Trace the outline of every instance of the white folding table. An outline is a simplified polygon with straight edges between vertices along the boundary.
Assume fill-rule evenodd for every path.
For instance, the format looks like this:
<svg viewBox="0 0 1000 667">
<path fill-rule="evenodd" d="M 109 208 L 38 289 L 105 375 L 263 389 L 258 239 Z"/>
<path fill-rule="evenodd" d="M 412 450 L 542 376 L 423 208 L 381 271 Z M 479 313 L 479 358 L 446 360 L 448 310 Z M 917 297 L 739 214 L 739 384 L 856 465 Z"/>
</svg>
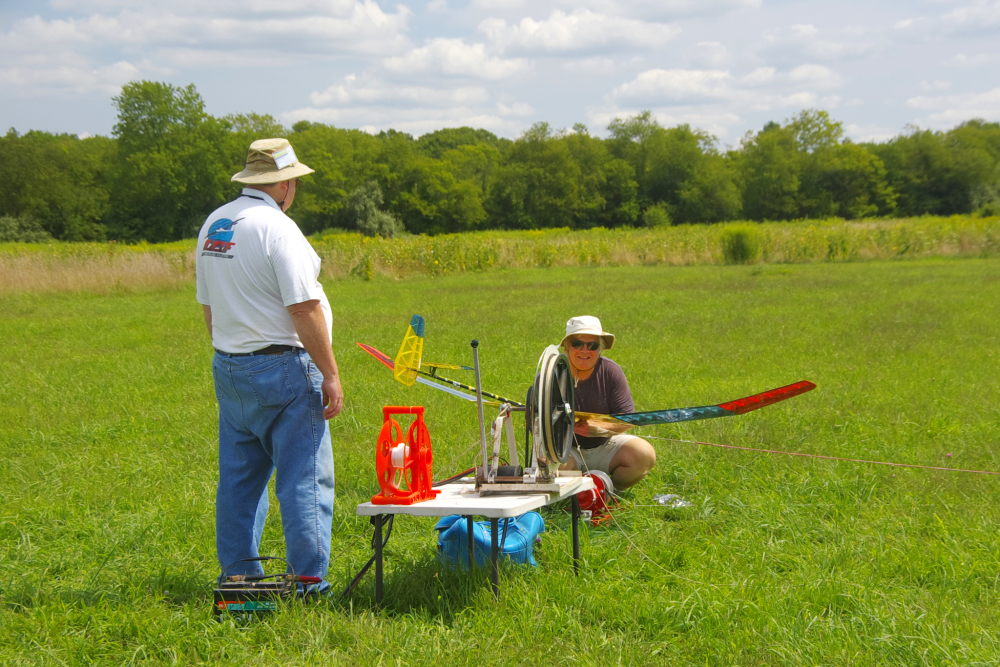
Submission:
<svg viewBox="0 0 1000 667">
<path fill-rule="evenodd" d="M 494 493 L 480 496 L 471 477 L 440 487 L 441 492 L 436 498 L 410 505 L 378 505 L 368 502 L 357 505 L 357 515 L 374 517 L 375 534 L 376 602 L 381 602 L 383 593 L 383 542 L 382 537 L 383 519 L 385 515 L 402 515 L 440 517 L 458 514 L 466 518 L 468 525 L 468 547 L 470 564 L 474 562 L 473 543 L 473 516 L 481 516 L 491 519 L 491 586 L 494 594 L 498 596 L 499 574 L 498 520 L 506 518 L 511 518 L 570 497 L 572 506 L 572 532 L 574 572 L 578 574 L 580 557 L 579 534 L 580 507 L 576 497 L 577 493 L 595 488 L 593 481 L 589 476 L 566 476 L 555 478 L 559 491 L 532 493 Z"/>
</svg>

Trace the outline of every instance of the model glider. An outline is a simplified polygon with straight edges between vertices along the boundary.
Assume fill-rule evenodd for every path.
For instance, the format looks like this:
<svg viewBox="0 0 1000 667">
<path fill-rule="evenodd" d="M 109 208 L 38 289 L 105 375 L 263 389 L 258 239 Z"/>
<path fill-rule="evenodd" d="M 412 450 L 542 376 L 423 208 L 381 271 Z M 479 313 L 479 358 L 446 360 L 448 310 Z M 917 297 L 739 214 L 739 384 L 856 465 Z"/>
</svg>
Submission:
<svg viewBox="0 0 1000 667">
<path fill-rule="evenodd" d="M 580 436 L 607 436 L 622 433 L 636 426 L 656 425 L 717 418 L 744 414 L 816 389 L 815 383 L 803 380 L 795 383 L 742 398 L 715 405 L 607 415 L 575 411 L 574 431 Z M 468 401 L 476 401 L 475 387 L 437 375 L 437 369 L 473 370 L 467 366 L 426 362 L 422 360 L 425 325 L 423 316 L 413 315 L 396 358 L 392 359 L 372 346 L 361 343 L 356 344 L 392 371 L 396 380 L 407 386 L 419 383 L 445 392 Z M 513 406 L 523 407 L 523 403 L 482 390 L 482 395 Z"/>
<path fill-rule="evenodd" d="M 579 412 L 575 412 L 574 432 L 584 436 L 601 436 L 612 435 L 624 432 L 635 426 L 675 423 L 724 417 L 744 414 L 810 391 L 817 387 L 813 382 L 803 380 L 795 383 L 743 398 L 716 405 L 608 415 Z"/>
</svg>

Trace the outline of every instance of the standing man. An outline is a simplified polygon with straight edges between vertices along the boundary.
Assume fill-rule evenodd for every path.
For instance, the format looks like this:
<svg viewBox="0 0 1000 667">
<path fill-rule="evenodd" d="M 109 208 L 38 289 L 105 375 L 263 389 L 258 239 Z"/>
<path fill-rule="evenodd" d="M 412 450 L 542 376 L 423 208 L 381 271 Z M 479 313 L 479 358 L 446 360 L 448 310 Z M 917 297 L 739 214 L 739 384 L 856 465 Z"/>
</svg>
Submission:
<svg viewBox="0 0 1000 667">
<path fill-rule="evenodd" d="M 294 222 L 285 213 L 293 202 L 300 177 L 314 172 L 299 161 L 287 139 L 265 139 L 250 144 L 245 168 L 231 179 L 246 185 L 237 199 L 212 212 L 200 230 L 196 260 L 197 294 L 214 347 L 213 376 L 219 407 L 219 477 L 216 502 L 217 553 L 221 569 L 241 559 L 256 557 L 268 509 L 267 482 L 275 472 L 288 563 L 295 574 L 324 578 L 317 590 L 325 592 L 330 553 L 334 484 L 334 466 L 328 422 L 342 410 L 343 394 L 331 343 L 332 316 L 329 302 L 319 281 L 320 259 Z M 260 562 L 243 562 L 232 567 L 228 574 L 263 574 Z"/>
</svg>

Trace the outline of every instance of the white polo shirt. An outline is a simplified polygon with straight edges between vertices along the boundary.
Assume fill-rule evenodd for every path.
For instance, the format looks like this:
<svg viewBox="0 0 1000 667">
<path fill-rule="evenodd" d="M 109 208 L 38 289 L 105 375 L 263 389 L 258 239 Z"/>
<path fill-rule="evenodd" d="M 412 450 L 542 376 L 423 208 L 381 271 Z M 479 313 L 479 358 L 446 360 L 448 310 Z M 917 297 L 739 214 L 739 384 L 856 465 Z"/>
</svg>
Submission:
<svg viewBox="0 0 1000 667">
<path fill-rule="evenodd" d="M 273 344 L 302 346 L 286 307 L 309 300 L 319 300 L 325 316 L 328 332 L 332 332 L 332 317 L 330 305 L 319 281 L 320 259 L 297 226 L 266 193 L 251 188 L 244 188 L 240 197 L 216 210 L 208 217 L 199 234 L 196 259 L 197 301 L 212 308 L 212 346 L 221 351 L 231 353 L 253 352 Z"/>
</svg>

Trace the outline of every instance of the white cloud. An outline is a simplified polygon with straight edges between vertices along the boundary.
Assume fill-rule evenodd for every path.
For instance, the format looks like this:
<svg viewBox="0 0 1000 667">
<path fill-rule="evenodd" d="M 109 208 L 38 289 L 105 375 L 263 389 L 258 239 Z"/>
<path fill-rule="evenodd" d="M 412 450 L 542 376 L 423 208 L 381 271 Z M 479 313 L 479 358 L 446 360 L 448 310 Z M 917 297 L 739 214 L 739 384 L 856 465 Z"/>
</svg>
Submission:
<svg viewBox="0 0 1000 667">
<path fill-rule="evenodd" d="M 927 93 L 938 92 L 950 89 L 951 85 L 950 82 L 940 80 L 928 81 L 924 80 L 919 83 L 919 88 L 922 92 Z"/>
<path fill-rule="evenodd" d="M 400 5 L 393 14 L 384 12 L 374 0 L 296 0 L 283 4 L 279 14 L 271 3 L 255 0 L 248 5 L 230 0 L 208 3 L 191 0 L 132 2 L 60 0 L 53 6 L 75 11 L 108 11 L 80 18 L 75 17 L 48 19 L 36 15 L 13 22 L 0 38 L 0 60 L 5 66 L 2 82 L 26 91 L 45 92 L 59 87 L 72 91 L 115 89 L 128 69 L 121 64 L 107 65 L 108 53 L 116 54 L 121 62 L 143 61 L 157 63 L 147 70 L 158 74 L 179 68 L 242 67 L 264 60 L 279 65 L 303 56 L 384 54 L 403 51 L 409 43 L 405 33 L 411 12 Z M 143 74 L 132 64 L 131 77 Z"/>
<path fill-rule="evenodd" d="M 517 9 L 522 7 L 526 4 L 524 0 L 474 0 L 471 4 L 474 8 L 491 11 Z"/>
<path fill-rule="evenodd" d="M 427 8 L 429 12 L 436 13 L 443 13 L 447 12 L 449 8 L 447 0 L 433 0 L 427 4 Z"/>
<path fill-rule="evenodd" d="M 842 86 L 841 77 L 827 66 L 806 63 L 785 72 L 769 66 L 758 68 L 739 78 L 727 70 L 671 70 L 655 69 L 642 72 L 632 80 L 616 87 L 606 99 L 606 107 L 592 111 L 591 118 L 600 122 L 623 114 L 634 113 L 636 109 L 650 109 L 659 117 L 670 119 L 672 123 L 685 122 L 706 129 L 719 136 L 726 137 L 732 125 L 742 122 L 741 113 L 772 113 L 779 110 L 795 110 L 821 106 L 828 109 L 838 107 L 843 101 L 839 95 L 831 94 L 821 97 L 817 91 Z"/>
<path fill-rule="evenodd" d="M 687 61 L 699 67 L 706 68 L 717 69 L 724 66 L 730 61 L 728 49 L 721 42 L 715 41 L 703 41 L 697 43 L 694 47 L 690 48 L 685 55 Z"/>
<path fill-rule="evenodd" d="M 899 130 L 894 130 L 879 124 L 865 123 L 861 124 L 849 124 L 845 125 L 845 133 L 853 142 L 876 142 L 880 143 L 890 140 L 899 134 Z"/>
<path fill-rule="evenodd" d="M 437 73 L 453 76 L 465 76 L 490 81 L 495 81 L 511 77 L 524 71 L 530 67 L 530 63 L 523 59 L 508 59 L 489 55 L 483 43 L 466 44 L 463 39 L 437 38 L 403 56 L 386 58 L 382 61 L 386 69 L 400 74 Z"/>
<path fill-rule="evenodd" d="M 416 136 L 445 127 L 458 127 L 465 126 L 488 129 L 496 133 L 511 136 L 521 131 L 523 122 L 506 119 L 496 115 L 465 107 L 451 107 L 439 109 L 397 107 L 393 106 L 360 106 L 351 108 L 314 108 L 310 107 L 294 110 L 281 114 L 280 120 L 288 126 L 302 120 L 351 127 L 358 127 L 372 133 L 390 129 L 411 133 Z"/>
<path fill-rule="evenodd" d="M 744 9 L 760 9 L 761 0 L 560 0 L 560 4 L 574 8 L 587 8 L 602 13 L 614 16 L 624 16 L 651 19 L 664 19 L 686 17 L 701 15 L 712 15 L 717 17 L 726 12 Z M 485 4 L 489 0 L 476 0 Z"/>
<path fill-rule="evenodd" d="M 814 104 L 818 98 L 813 91 L 796 89 L 807 88 L 829 88 L 841 86 L 842 80 L 837 74 L 825 66 L 805 64 L 783 73 L 771 67 L 758 68 L 738 80 L 727 71 L 719 70 L 666 70 L 656 69 L 643 72 L 633 80 L 615 88 L 610 96 L 615 99 L 646 100 L 652 102 L 684 102 L 711 100 L 740 100 L 764 109 L 796 103 Z M 768 91 L 755 90 L 766 86 Z"/>
<path fill-rule="evenodd" d="M 76 64 L 51 63 L 42 68 L 22 67 L 17 66 L 0 69 L 0 88 L 29 88 L 41 94 L 62 90 L 83 94 L 97 92 L 113 95 L 117 95 L 124 84 L 139 77 L 141 70 L 129 62 L 122 61 L 106 66 L 94 68 Z"/>
<path fill-rule="evenodd" d="M 522 18 L 519 23 L 508 25 L 504 19 L 491 18 L 481 21 L 479 31 L 485 34 L 492 45 L 499 49 L 529 52 L 543 51 L 554 52 L 569 52 L 610 48 L 631 50 L 659 46 L 677 35 L 681 29 L 662 23 L 654 23 L 603 15 L 583 8 L 568 14 L 556 9 L 547 20 L 537 21 L 529 17 Z"/>
<path fill-rule="evenodd" d="M 229 50 L 233 48 L 245 53 L 319 51 L 338 53 L 365 53 L 371 51 L 373 38 L 384 48 L 398 42 L 411 14 L 404 6 L 394 14 L 385 14 L 373 0 L 351 2 L 350 11 L 295 15 L 289 11 L 267 18 L 248 16 L 245 11 L 220 14 L 212 4 L 184 14 L 172 3 L 157 10 L 154 5 L 122 10 L 118 15 L 95 15 L 84 19 L 44 20 L 37 16 L 18 21 L 4 40 L 5 44 L 16 48 L 31 44 L 88 44 L 101 47 L 129 45 L 171 47 L 197 44 L 207 49 Z"/>
<path fill-rule="evenodd" d="M 803 64 L 791 70 L 788 74 L 788 81 L 797 85 L 804 85 L 816 87 L 839 87 L 842 83 L 841 77 L 835 72 L 826 66 L 815 64 Z"/>
<path fill-rule="evenodd" d="M 821 30 L 812 24 L 798 24 L 775 29 L 765 32 L 763 39 L 752 50 L 769 62 L 788 65 L 805 60 L 835 62 L 869 55 L 886 43 L 884 38 L 867 29 L 849 26 L 834 30 Z"/>
<path fill-rule="evenodd" d="M 733 97 L 732 77 L 728 71 L 714 70 L 669 70 L 655 69 L 640 73 L 633 81 L 617 86 L 612 93 L 613 98 L 641 101 L 645 100 L 670 101 L 692 101 L 710 99 L 728 99 Z"/>
<path fill-rule="evenodd" d="M 946 22 L 960 29 L 978 32 L 990 31 L 1000 25 L 1000 0 L 977 0 L 969 5 L 954 10 L 943 17 Z"/>
<path fill-rule="evenodd" d="M 729 137 L 732 127 L 742 125 L 745 121 L 740 115 L 730 110 L 712 106 L 693 105 L 666 109 L 652 109 L 652 115 L 662 126 L 671 127 L 681 124 L 688 124 L 694 128 L 704 130 L 717 137 L 724 138 Z M 645 109 L 638 107 L 624 107 L 613 110 L 593 111 L 588 114 L 588 123 L 595 127 L 606 127 L 612 120 L 635 115 Z"/>
<path fill-rule="evenodd" d="M 785 73 L 779 73 L 775 67 L 760 67 L 741 78 L 741 82 L 749 86 L 757 87 L 781 85 L 788 85 L 818 87 L 838 87 L 843 84 L 841 77 L 835 72 L 826 66 L 814 64 L 803 64 Z"/>
<path fill-rule="evenodd" d="M 530 105 L 523 103 L 515 103 L 511 105 L 507 105 L 503 103 L 498 103 L 497 105 L 498 113 L 503 116 L 530 116 L 535 114 L 535 110 Z"/>
<path fill-rule="evenodd" d="M 972 56 L 967 55 L 963 53 L 960 53 L 947 60 L 944 64 L 952 65 L 965 68 L 972 68 L 979 67 L 1000 61 L 1000 55 L 996 54 L 988 54 L 982 53 Z"/>
<path fill-rule="evenodd" d="M 918 123 L 923 126 L 946 128 L 973 118 L 982 118 L 993 121 L 1000 120 L 1000 88 L 995 88 L 986 92 L 937 96 L 916 96 L 907 100 L 907 105 L 914 109 L 931 112 Z"/>
<path fill-rule="evenodd" d="M 359 81 L 354 74 L 346 76 L 341 82 L 321 91 L 313 92 L 310 96 L 310 102 L 317 107 L 369 106 L 375 104 L 405 103 L 411 105 L 432 107 L 437 106 L 458 106 L 485 102 L 490 98 L 488 93 L 484 87 L 450 87 L 440 90 L 424 86 L 389 84 L 376 79 Z"/>
</svg>

